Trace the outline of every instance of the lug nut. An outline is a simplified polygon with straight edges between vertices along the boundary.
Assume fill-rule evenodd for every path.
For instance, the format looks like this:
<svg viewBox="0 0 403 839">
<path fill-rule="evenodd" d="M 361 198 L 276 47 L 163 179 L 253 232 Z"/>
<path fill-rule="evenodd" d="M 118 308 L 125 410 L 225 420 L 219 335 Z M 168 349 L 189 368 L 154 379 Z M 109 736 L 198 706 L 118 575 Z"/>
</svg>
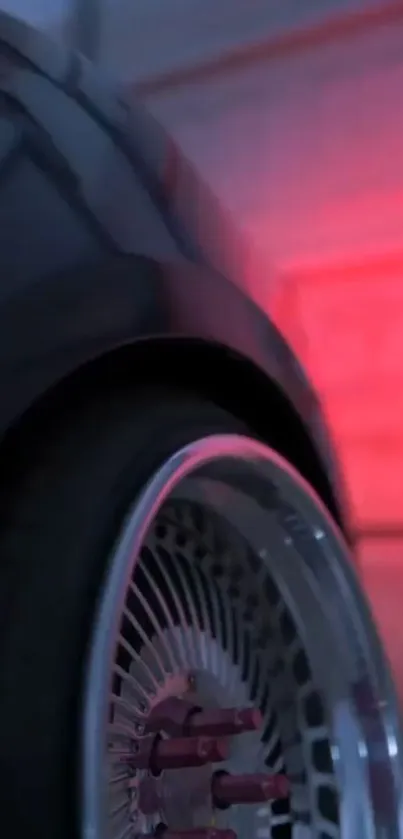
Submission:
<svg viewBox="0 0 403 839">
<path fill-rule="evenodd" d="M 197 737 L 179 738 L 168 740 L 159 740 L 153 756 L 153 764 L 157 772 L 166 769 L 188 767 L 196 767 L 211 763 L 219 762 L 226 759 L 228 755 L 228 747 L 226 742 L 217 738 Z"/>
<path fill-rule="evenodd" d="M 218 736 L 234 736 L 245 732 L 258 730 L 262 724 L 262 715 L 258 709 L 250 708 L 241 709 L 233 708 L 228 709 L 222 709 L 196 710 L 189 715 L 185 724 L 185 733 L 191 735 Z"/>
<path fill-rule="evenodd" d="M 212 793 L 214 804 L 218 809 L 225 809 L 233 804 L 259 803 L 271 800 L 286 798 L 289 793 L 289 784 L 286 776 L 279 774 L 270 775 L 266 774 L 242 775 L 237 776 L 222 772 L 217 772 L 212 781 Z"/>
<path fill-rule="evenodd" d="M 166 739 L 149 737 L 141 741 L 137 752 L 132 758 L 131 763 L 135 769 L 150 769 L 153 773 L 158 773 L 164 770 L 202 766 L 209 763 L 215 763 L 225 760 L 228 755 L 228 747 L 226 741 L 216 738 L 200 737 L 178 738 Z"/>
<path fill-rule="evenodd" d="M 248 731 L 258 730 L 262 724 L 262 717 L 259 709 L 249 708 L 239 709 L 235 708 L 223 709 L 217 708 L 204 710 L 193 704 L 179 698 L 171 697 L 155 708 L 147 723 L 147 731 L 155 733 L 160 731 L 164 731 L 172 736 L 232 736 Z"/>
<path fill-rule="evenodd" d="M 155 733 L 163 731 L 173 736 L 184 736 L 186 723 L 189 717 L 201 709 L 188 701 L 180 699 L 176 697 L 170 697 L 158 704 L 150 716 L 147 722 L 147 731 L 151 733 Z"/>
</svg>

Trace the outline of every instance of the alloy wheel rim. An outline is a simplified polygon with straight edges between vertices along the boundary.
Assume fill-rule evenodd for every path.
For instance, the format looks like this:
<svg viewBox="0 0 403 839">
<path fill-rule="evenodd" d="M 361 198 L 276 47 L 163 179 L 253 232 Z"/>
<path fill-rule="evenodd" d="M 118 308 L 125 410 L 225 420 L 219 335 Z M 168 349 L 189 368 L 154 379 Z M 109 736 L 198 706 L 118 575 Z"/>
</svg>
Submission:
<svg viewBox="0 0 403 839">
<path fill-rule="evenodd" d="M 123 741 L 125 754 L 147 736 L 150 712 L 172 696 L 202 707 L 260 707 L 263 717 L 259 731 L 230 738 L 230 752 L 241 756 L 210 767 L 208 779 L 218 770 L 285 773 L 290 788 L 285 804 L 229 806 L 224 815 L 204 799 L 197 824 L 172 824 L 184 836 L 197 827 L 211 830 L 212 821 L 223 839 L 254 833 L 260 839 L 279 837 L 334 839 L 359 836 L 398 839 L 402 831 L 401 780 L 398 758 L 400 727 L 393 687 L 378 639 L 343 542 L 326 511 L 302 478 L 280 456 L 256 441 L 234 435 L 218 435 L 199 440 L 177 452 L 153 476 L 128 515 L 113 552 L 94 625 L 85 683 L 81 763 L 81 834 L 84 839 L 131 839 L 173 829 L 162 819 L 178 795 L 169 770 L 163 773 L 167 790 L 158 800 L 161 810 L 146 814 L 138 807 L 139 771 L 134 768 L 130 789 L 121 823 L 114 814 L 109 794 L 112 774 L 116 776 L 116 737 L 110 729 L 119 722 L 119 709 L 133 718 Z M 160 565 L 167 557 L 181 579 L 185 602 L 193 617 L 159 626 L 151 645 L 140 624 L 141 643 L 134 662 L 118 665 L 122 644 L 122 618 L 132 611 L 137 637 L 140 632 L 136 612 L 147 607 L 135 577 L 146 568 L 144 557 L 147 550 Z M 209 562 L 209 589 L 227 593 L 220 623 L 230 620 L 224 612 L 243 608 L 246 589 L 259 623 L 258 637 L 251 636 L 260 665 L 260 682 L 253 694 L 250 678 L 242 678 L 216 631 L 200 631 L 202 591 L 198 563 L 204 575 Z M 180 778 L 199 789 L 206 785 L 206 775 L 193 768 Z M 212 584 L 217 542 L 224 543 L 221 579 Z M 184 563 L 178 560 L 178 534 L 188 534 Z M 231 573 L 244 564 L 237 596 Z M 134 764 L 126 759 L 122 776 L 122 790 Z M 276 760 L 267 760 L 276 739 L 280 744 Z M 138 684 L 135 692 L 124 694 L 130 679 Z M 202 543 L 209 560 L 196 558 Z M 140 784 L 151 775 L 149 769 L 140 771 Z M 139 678 L 144 702 L 143 711 L 139 702 Z M 220 655 L 219 679 L 213 666 Z M 129 591 L 135 605 L 128 607 Z M 242 623 L 239 632 L 249 634 Z"/>
</svg>

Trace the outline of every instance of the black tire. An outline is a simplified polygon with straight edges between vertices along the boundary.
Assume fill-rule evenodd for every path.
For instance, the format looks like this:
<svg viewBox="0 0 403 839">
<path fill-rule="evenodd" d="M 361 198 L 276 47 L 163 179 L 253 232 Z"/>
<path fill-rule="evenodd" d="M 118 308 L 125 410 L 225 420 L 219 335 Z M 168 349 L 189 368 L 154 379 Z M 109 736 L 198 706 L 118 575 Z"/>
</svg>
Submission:
<svg viewBox="0 0 403 839">
<path fill-rule="evenodd" d="M 84 658 L 95 607 L 109 552 L 129 504 L 158 465 L 179 447 L 195 439 L 216 432 L 245 432 L 238 422 L 212 404 L 176 392 L 129 393 L 117 390 L 69 413 L 37 439 L 34 449 L 19 453 L 23 463 L 22 473 L 9 488 L 0 537 L 0 674 L 0 722 L 1 826 L 16 839 L 80 839 L 78 787 L 79 766 L 78 755 L 80 704 Z"/>
</svg>

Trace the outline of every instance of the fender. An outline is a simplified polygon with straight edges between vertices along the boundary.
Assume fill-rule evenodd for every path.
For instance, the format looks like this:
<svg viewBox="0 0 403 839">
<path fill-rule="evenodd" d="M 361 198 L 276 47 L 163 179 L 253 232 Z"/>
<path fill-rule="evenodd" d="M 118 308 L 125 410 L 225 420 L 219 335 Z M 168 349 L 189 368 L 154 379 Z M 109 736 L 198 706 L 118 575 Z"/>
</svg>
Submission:
<svg viewBox="0 0 403 839">
<path fill-rule="evenodd" d="M 237 234 L 228 227 L 216 201 L 177 146 L 140 103 L 128 106 L 115 89 L 110 90 L 79 55 L 57 48 L 33 29 L 6 15 L 0 13 L 0 50 L 5 70 L 0 80 L 4 139 L 0 153 L 0 435 L 4 435 L 46 393 L 88 363 L 136 342 L 159 338 L 186 339 L 220 346 L 246 360 L 262 374 L 262 414 L 274 390 L 264 392 L 264 382 L 277 386 L 305 430 L 306 461 L 315 461 L 329 506 L 337 513 L 341 491 L 337 469 L 317 400 L 299 364 L 267 315 L 250 300 L 242 271 L 243 253 Z"/>
<path fill-rule="evenodd" d="M 29 407 L 52 387 L 83 366 L 117 349 L 141 340 L 161 338 L 190 339 L 219 345 L 249 361 L 280 389 L 300 419 L 316 450 L 318 458 L 338 504 L 343 493 L 336 463 L 317 399 L 298 361 L 273 323 L 240 289 L 217 273 L 184 260 L 164 262 L 141 256 L 104 256 L 99 262 L 55 274 L 26 287 L 0 304 L 0 434 L 4 434 Z"/>
</svg>

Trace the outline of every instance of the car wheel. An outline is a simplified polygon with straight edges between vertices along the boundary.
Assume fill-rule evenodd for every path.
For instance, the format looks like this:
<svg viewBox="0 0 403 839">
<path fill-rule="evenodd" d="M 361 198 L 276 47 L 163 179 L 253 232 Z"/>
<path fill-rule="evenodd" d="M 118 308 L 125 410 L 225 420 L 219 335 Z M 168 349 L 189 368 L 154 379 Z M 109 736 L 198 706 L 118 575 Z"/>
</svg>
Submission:
<svg viewBox="0 0 403 839">
<path fill-rule="evenodd" d="M 1 520 L 0 761 L 2 784 L 2 825 L 17 839 L 132 839 L 136 837 L 272 839 L 397 838 L 398 817 L 397 768 L 390 744 L 395 732 L 388 672 L 343 540 L 315 493 L 284 459 L 254 438 L 243 425 L 208 401 L 166 389 L 133 393 L 120 389 L 69 409 L 20 451 L 20 469 L 8 487 Z"/>
</svg>

